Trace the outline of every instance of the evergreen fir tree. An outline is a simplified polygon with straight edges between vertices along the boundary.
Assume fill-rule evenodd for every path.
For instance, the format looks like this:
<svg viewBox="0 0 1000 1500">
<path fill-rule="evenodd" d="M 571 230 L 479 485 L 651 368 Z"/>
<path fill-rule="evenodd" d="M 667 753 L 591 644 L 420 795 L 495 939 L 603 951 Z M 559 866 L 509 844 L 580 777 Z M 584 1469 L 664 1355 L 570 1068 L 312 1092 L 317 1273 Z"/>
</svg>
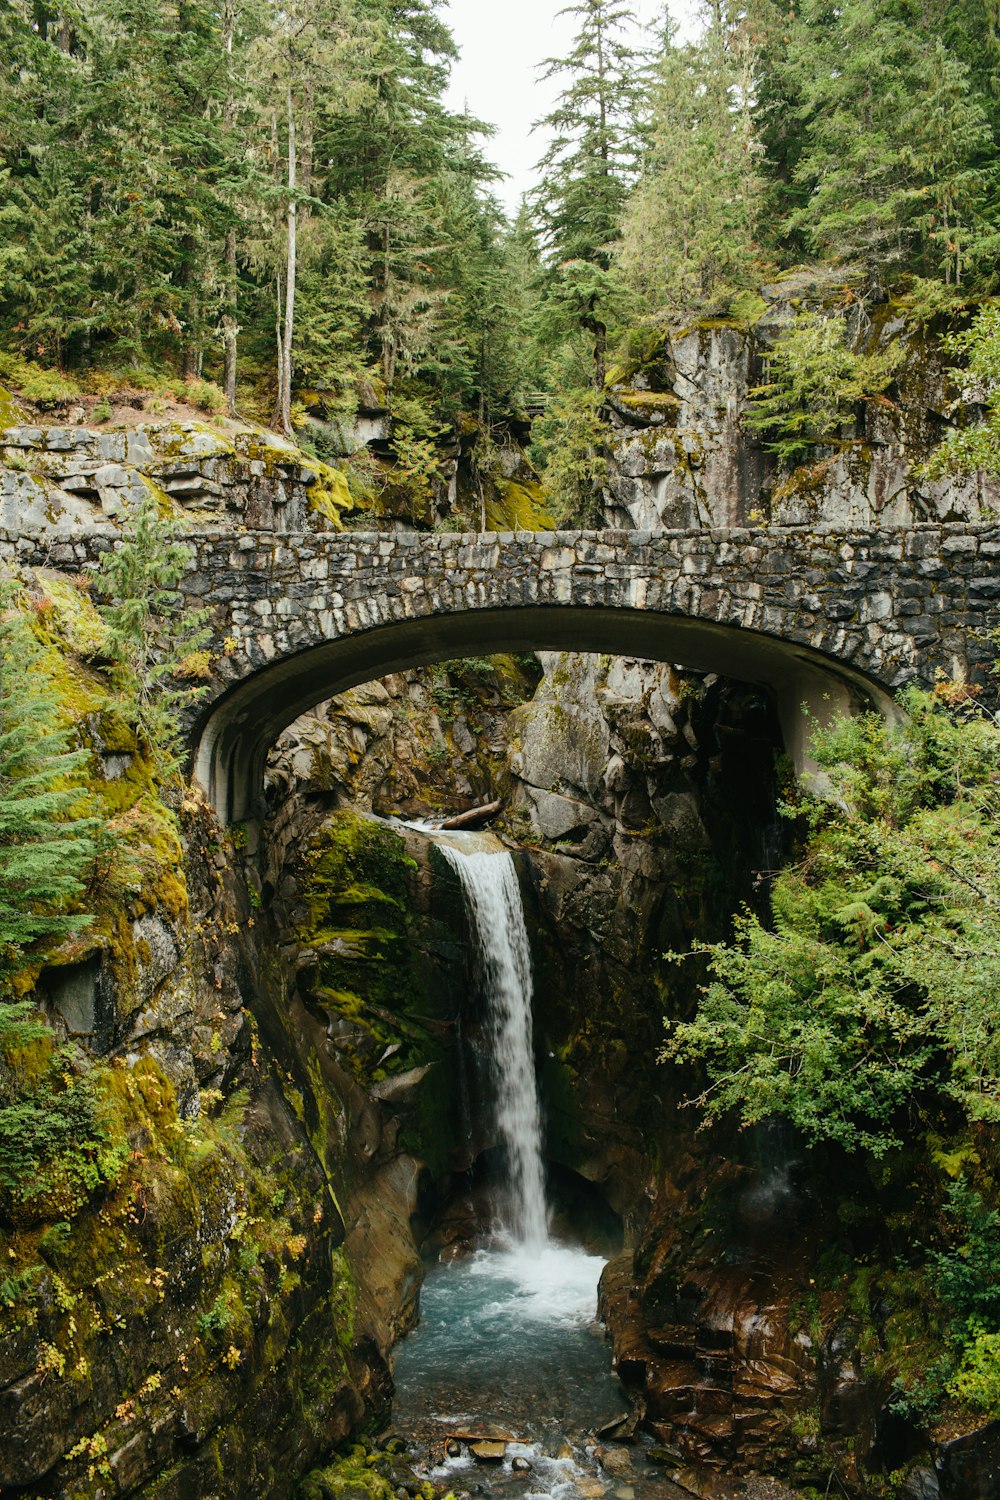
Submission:
<svg viewBox="0 0 1000 1500">
<path fill-rule="evenodd" d="M 930 264 L 942 278 L 960 279 L 969 259 L 976 256 L 987 183 L 975 159 L 990 135 L 984 111 L 967 89 L 967 70 L 938 40 L 930 41 L 907 23 L 892 0 L 846 0 L 835 8 L 825 0 L 804 0 L 799 20 L 791 33 L 790 69 L 796 80 L 802 146 L 793 173 L 807 194 L 789 220 L 814 251 L 862 270 L 869 285 L 875 288 L 903 270 Z"/>
<path fill-rule="evenodd" d="M 207 638 L 204 611 L 183 611 L 177 586 L 191 558 L 193 550 L 181 540 L 176 523 L 160 516 L 152 497 L 132 515 L 127 532 L 115 550 L 104 554 L 96 586 L 108 602 L 98 608 L 109 629 L 103 650 L 110 659 L 112 680 L 120 707 L 154 753 L 164 774 L 174 771 L 181 761 L 179 709 L 198 694 L 192 682 L 206 673 L 207 663 L 201 650 Z"/>
<path fill-rule="evenodd" d="M 593 384 L 598 392 L 604 387 L 608 327 L 620 303 L 621 291 L 612 265 L 612 246 L 618 235 L 622 213 L 637 171 L 642 136 L 637 120 L 640 95 L 639 56 L 626 37 L 636 23 L 633 9 L 623 0 L 581 0 L 561 12 L 579 18 L 579 26 L 567 57 L 547 60 L 543 77 L 568 77 L 554 109 L 540 123 L 552 130 L 553 139 L 540 165 L 544 175 L 536 199 L 542 251 L 550 269 L 544 292 L 554 330 L 584 330 L 593 342 Z"/>
<path fill-rule="evenodd" d="M 723 0 L 714 0 L 706 8 L 707 33 L 699 43 L 676 48 L 670 36 L 653 78 L 651 144 L 641 182 L 626 206 L 618 260 L 625 283 L 637 294 L 642 315 L 655 323 L 725 306 L 735 293 L 759 285 L 762 268 L 757 232 L 763 204 L 762 154 L 751 107 L 756 75 L 754 46 L 742 10 L 734 10 Z"/>
<path fill-rule="evenodd" d="M 0 613 L 0 986 L 34 944 L 46 938 L 58 938 L 87 925 L 90 918 L 73 909 L 82 895 L 95 852 L 95 835 L 99 825 L 83 785 L 82 770 L 88 752 L 73 749 L 70 731 L 61 720 L 58 701 L 46 664 L 45 654 L 22 614 L 10 604 L 9 596 Z"/>
</svg>

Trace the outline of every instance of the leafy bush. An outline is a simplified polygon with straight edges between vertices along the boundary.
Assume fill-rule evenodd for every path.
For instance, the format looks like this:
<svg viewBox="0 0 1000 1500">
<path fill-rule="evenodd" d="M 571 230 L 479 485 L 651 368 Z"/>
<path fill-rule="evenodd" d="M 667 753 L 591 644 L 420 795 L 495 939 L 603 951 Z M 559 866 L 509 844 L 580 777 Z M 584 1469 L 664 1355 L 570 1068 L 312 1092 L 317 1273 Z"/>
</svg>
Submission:
<svg viewBox="0 0 1000 1500">
<path fill-rule="evenodd" d="M 190 378 L 184 382 L 183 391 L 184 396 L 188 401 L 213 415 L 221 414 L 228 408 L 224 392 L 212 382 L 202 379 Z"/>
<path fill-rule="evenodd" d="M 949 1391 L 956 1397 L 993 1418 L 1000 1417 L 1000 1333 L 987 1333 L 980 1330 L 975 1332 L 965 1350 L 962 1365 L 948 1386 Z"/>
<path fill-rule="evenodd" d="M 44 408 L 48 405 L 58 405 L 81 395 L 80 383 L 55 369 L 46 368 L 12 353 L 0 353 L 0 376 L 18 389 L 25 399 Z"/>
<path fill-rule="evenodd" d="M 965 392 L 972 393 L 985 407 L 984 419 L 977 424 L 956 429 L 947 435 L 922 471 L 930 477 L 939 477 L 948 473 L 969 474 L 981 469 L 992 474 L 1000 473 L 1000 303 L 990 303 L 980 309 L 968 328 L 947 337 L 943 344 L 948 353 L 965 361 L 965 368 L 955 368 L 950 372 L 953 379 Z"/>
<path fill-rule="evenodd" d="M 930 1257 L 935 1292 L 963 1325 L 1000 1331 L 1000 1213 L 987 1207 L 979 1193 L 962 1178 L 951 1184 L 946 1210 L 959 1232 L 959 1243 Z"/>
<path fill-rule="evenodd" d="M 731 1111 L 744 1127 L 775 1113 L 789 1119 L 811 1141 L 830 1141 L 879 1156 L 898 1144 L 909 1116 L 920 1107 L 945 1111 L 957 1102 L 969 1120 L 1000 1118 L 1000 729 L 984 716 L 959 722 L 932 697 L 912 692 L 904 699 L 910 715 L 902 725 L 890 726 L 875 714 L 842 721 L 813 738 L 812 752 L 830 777 L 841 805 L 813 803 L 806 808 L 809 832 L 802 858 L 774 883 L 772 926 L 748 912 L 738 919 L 734 941 L 706 948 L 712 978 L 691 1021 L 671 1023 L 663 1058 L 701 1063 L 708 1081 L 696 1101 L 710 1120 Z"/>
<path fill-rule="evenodd" d="M 793 323 L 780 334 L 768 358 L 768 379 L 750 391 L 752 402 L 743 419 L 745 427 L 766 437 L 768 448 L 785 460 L 799 462 L 814 446 L 838 437 L 841 425 L 852 418 L 856 403 L 874 398 L 887 389 L 903 355 L 898 343 L 866 354 L 855 352 L 848 343 L 846 323 L 840 313 L 804 309 L 797 314 Z"/>
</svg>

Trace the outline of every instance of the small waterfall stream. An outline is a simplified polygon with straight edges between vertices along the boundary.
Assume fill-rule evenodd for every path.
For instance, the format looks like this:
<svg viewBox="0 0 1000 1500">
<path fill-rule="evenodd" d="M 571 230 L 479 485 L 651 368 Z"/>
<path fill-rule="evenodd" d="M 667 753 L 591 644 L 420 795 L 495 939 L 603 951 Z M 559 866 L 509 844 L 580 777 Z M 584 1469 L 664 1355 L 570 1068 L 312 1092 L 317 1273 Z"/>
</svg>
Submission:
<svg viewBox="0 0 1000 1500">
<path fill-rule="evenodd" d="M 532 1047 L 532 989 L 531 958 L 520 893 L 513 858 L 507 850 L 466 852 L 442 842 L 440 849 L 458 875 L 477 944 L 476 959 L 487 1011 L 495 1074 L 494 1121 L 507 1158 L 507 1182 L 500 1226 L 517 1245 L 540 1250 L 549 1240 L 541 1144 L 541 1120 Z"/>
<path fill-rule="evenodd" d="M 503 1148 L 506 1171 L 495 1232 L 478 1251 L 430 1269 L 421 1294 L 421 1324 L 395 1351 L 395 1420 L 433 1480 L 499 1500 L 511 1492 L 521 1500 L 639 1500 L 628 1486 L 614 1488 L 598 1479 L 588 1446 L 594 1427 L 626 1410 L 623 1396 L 611 1372 L 609 1352 L 595 1323 L 596 1289 L 604 1259 L 550 1238 L 542 1155 L 541 1116 L 532 1045 L 532 979 L 530 951 L 514 860 L 495 837 L 476 834 L 436 834 L 426 830 L 459 877 L 475 947 L 475 967 L 486 1010 L 486 1029 L 492 1048 L 492 1124 Z M 506 1450 L 502 1464 L 478 1465 L 466 1444 L 452 1442 L 453 1456 L 444 1456 L 449 1435 L 471 1431 L 502 1436 Z"/>
</svg>

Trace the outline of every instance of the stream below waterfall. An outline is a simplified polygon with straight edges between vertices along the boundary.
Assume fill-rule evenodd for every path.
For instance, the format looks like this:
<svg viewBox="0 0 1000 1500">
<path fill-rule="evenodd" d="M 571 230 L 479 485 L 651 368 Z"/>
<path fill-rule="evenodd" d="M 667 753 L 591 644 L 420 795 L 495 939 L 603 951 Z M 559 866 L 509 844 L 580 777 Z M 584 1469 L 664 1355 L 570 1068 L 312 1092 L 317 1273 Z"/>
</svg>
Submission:
<svg viewBox="0 0 1000 1500">
<path fill-rule="evenodd" d="M 533 1058 L 531 958 L 514 861 L 492 836 L 448 834 L 435 839 L 462 885 L 491 1055 L 492 1131 L 504 1158 L 503 1180 L 494 1195 L 492 1222 L 483 1225 L 481 1246 L 469 1255 L 430 1267 L 421 1295 L 421 1322 L 395 1351 L 394 1429 L 406 1444 L 417 1472 L 463 1495 L 550 1497 L 564 1500 L 681 1500 L 699 1491 L 678 1487 L 647 1455 L 650 1445 L 602 1443 L 599 1430 L 628 1414 L 628 1404 L 611 1368 L 610 1350 L 596 1321 L 597 1287 L 604 1259 L 551 1238 L 545 1197 L 541 1118 Z M 495 1440 L 493 1455 L 472 1451 L 476 1437 Z"/>
</svg>

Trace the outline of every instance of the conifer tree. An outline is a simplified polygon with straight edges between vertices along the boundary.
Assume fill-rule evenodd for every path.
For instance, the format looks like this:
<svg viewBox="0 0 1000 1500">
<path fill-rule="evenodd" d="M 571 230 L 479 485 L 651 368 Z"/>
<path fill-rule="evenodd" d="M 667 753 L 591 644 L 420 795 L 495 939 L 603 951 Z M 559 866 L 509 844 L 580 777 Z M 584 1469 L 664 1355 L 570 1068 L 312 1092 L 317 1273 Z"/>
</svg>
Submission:
<svg viewBox="0 0 1000 1500">
<path fill-rule="evenodd" d="M 0 985 L 25 952 L 38 940 L 63 936 L 86 925 L 90 918 L 72 909 L 81 896 L 95 852 L 95 835 L 99 825 L 82 783 L 81 771 L 88 753 L 73 748 L 69 729 L 61 722 L 58 701 L 42 650 L 23 615 L 12 606 L 9 594 L 0 604 L 0 925 Z"/>
<path fill-rule="evenodd" d="M 634 10 L 623 0 L 580 0 L 561 12 L 580 19 L 569 55 L 546 60 L 543 77 L 567 77 L 554 109 L 540 123 L 552 131 L 552 141 L 540 164 L 544 176 L 536 198 L 542 250 L 550 269 L 544 293 L 556 328 L 585 330 L 593 343 L 593 384 L 598 392 L 604 387 L 608 326 L 621 294 L 612 265 L 612 243 L 617 239 L 622 212 L 639 163 L 641 132 L 637 123 L 640 86 L 638 54 L 627 39 L 636 22 Z"/>
<path fill-rule="evenodd" d="M 641 182 L 626 206 L 618 256 L 622 276 L 638 295 L 642 316 L 657 321 L 724 306 L 734 293 L 758 285 L 762 268 L 756 234 L 763 207 L 762 149 L 752 113 L 756 71 L 755 49 L 743 11 L 724 0 L 713 0 L 703 8 L 707 31 L 699 43 L 676 47 L 670 34 L 653 76 L 651 142 Z"/>
<path fill-rule="evenodd" d="M 166 774 L 176 769 L 181 759 L 179 709 L 198 694 L 191 681 L 206 674 L 207 662 L 202 651 L 207 635 L 204 612 L 185 610 L 177 586 L 192 556 L 192 548 L 181 540 L 176 522 L 161 516 L 152 497 L 132 515 L 127 532 L 114 550 L 105 554 L 95 583 L 107 602 L 98 608 L 108 628 L 104 649 L 111 662 L 111 674 L 121 710 L 145 740 Z"/>
<path fill-rule="evenodd" d="M 862 270 L 870 287 L 880 286 L 901 270 L 928 266 L 944 279 L 960 279 L 978 249 L 987 182 L 976 160 L 990 133 L 982 106 L 969 94 L 967 69 L 938 39 L 930 39 L 912 26 L 892 0 L 845 0 L 834 8 L 825 0 L 805 0 L 789 35 L 788 70 L 794 81 L 801 146 L 792 175 L 805 192 L 789 221 L 813 251 Z"/>
</svg>

